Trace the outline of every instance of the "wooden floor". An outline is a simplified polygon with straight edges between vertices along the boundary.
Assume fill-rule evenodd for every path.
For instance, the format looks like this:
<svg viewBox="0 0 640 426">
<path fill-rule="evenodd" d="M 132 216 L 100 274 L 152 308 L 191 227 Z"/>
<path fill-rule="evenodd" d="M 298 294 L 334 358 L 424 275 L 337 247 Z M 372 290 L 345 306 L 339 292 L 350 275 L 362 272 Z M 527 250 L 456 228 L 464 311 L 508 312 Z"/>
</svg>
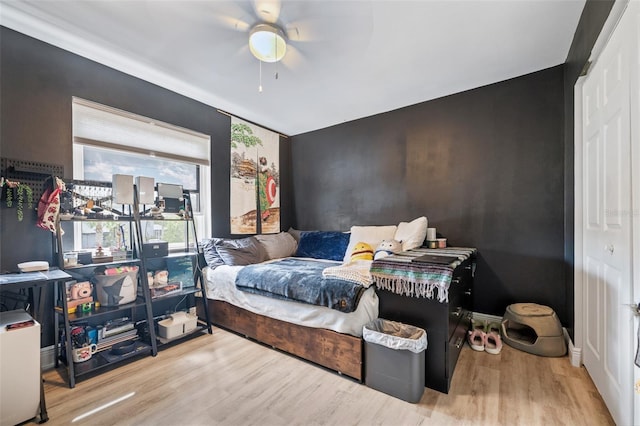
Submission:
<svg viewBox="0 0 640 426">
<path fill-rule="evenodd" d="M 66 424 L 91 425 L 348 425 L 421 425 L 614 425 L 613 421 L 584 368 L 572 368 L 567 357 L 547 358 L 531 355 L 506 346 L 500 355 L 491 355 L 464 347 L 453 379 L 451 392 L 447 395 L 426 388 L 419 404 L 407 403 L 321 368 L 222 330 L 215 328 L 213 335 L 203 335 L 162 351 L 154 358 L 148 357 L 101 375 L 82 381 L 72 390 L 67 387 L 63 372 L 52 370 L 45 374 L 45 389 L 50 425 Z M 80 417 L 92 410 L 98 410 L 84 418 Z M 98 409 L 111 403 L 108 408 Z"/>
</svg>

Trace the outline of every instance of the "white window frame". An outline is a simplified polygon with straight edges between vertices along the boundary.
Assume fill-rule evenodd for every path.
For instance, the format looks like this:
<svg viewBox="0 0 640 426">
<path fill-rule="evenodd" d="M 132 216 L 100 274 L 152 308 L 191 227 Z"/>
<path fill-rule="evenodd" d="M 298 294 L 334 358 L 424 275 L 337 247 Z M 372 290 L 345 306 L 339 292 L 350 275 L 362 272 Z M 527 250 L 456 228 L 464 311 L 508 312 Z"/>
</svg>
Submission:
<svg viewBox="0 0 640 426">
<path fill-rule="evenodd" d="M 210 205 L 211 194 L 210 175 L 210 136 L 170 124 L 82 99 L 73 97 L 73 106 L 94 108 L 97 114 L 104 113 L 106 123 L 112 118 L 116 118 L 111 124 L 115 125 L 124 119 L 130 119 L 136 133 L 129 136 L 120 134 L 120 139 L 104 140 L 110 137 L 102 137 L 97 133 L 93 135 L 91 129 L 80 135 L 76 134 L 77 123 L 74 116 L 73 145 L 73 177 L 77 180 L 84 180 L 84 160 L 83 145 L 92 146 L 115 151 L 161 157 L 175 161 L 182 161 L 199 166 L 199 188 L 200 210 L 194 213 L 194 225 L 196 229 L 198 239 L 201 240 L 210 234 L 212 221 Z M 149 140 L 153 139 L 155 130 L 162 133 L 157 137 L 170 139 L 164 144 L 154 142 L 153 146 L 149 143 L 140 142 L 140 134 L 145 132 L 145 128 L 149 130 Z M 183 155 L 183 150 L 179 151 L 175 150 L 176 145 L 175 140 L 183 136 L 185 140 L 185 144 L 189 145 L 189 155 Z M 75 248 L 81 245 L 81 234 L 76 231 L 74 239 Z M 127 142 L 134 138 L 137 142 Z M 184 144 L 179 145 L 184 149 Z"/>
</svg>

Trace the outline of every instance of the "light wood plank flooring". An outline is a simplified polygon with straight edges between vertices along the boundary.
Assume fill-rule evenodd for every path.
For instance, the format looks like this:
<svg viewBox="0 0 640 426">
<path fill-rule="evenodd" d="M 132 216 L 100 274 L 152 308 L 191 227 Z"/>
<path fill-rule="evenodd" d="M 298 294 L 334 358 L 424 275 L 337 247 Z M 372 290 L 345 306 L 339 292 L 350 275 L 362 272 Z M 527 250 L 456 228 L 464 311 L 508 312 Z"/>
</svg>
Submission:
<svg viewBox="0 0 640 426">
<path fill-rule="evenodd" d="M 426 388 L 420 403 L 412 404 L 392 397 L 306 362 L 215 327 L 213 335 L 203 335 L 162 351 L 154 358 L 148 357 L 101 375 L 82 381 L 73 390 L 67 387 L 63 372 L 52 370 L 45 374 L 45 388 L 50 424 L 135 425 L 423 425 L 613 425 L 613 421 L 585 369 L 571 367 L 568 358 L 545 358 L 521 352 L 506 345 L 499 356 L 463 348 L 453 380 L 451 393 L 447 395 Z M 84 418 L 76 418 L 126 395 L 130 397 Z"/>
</svg>

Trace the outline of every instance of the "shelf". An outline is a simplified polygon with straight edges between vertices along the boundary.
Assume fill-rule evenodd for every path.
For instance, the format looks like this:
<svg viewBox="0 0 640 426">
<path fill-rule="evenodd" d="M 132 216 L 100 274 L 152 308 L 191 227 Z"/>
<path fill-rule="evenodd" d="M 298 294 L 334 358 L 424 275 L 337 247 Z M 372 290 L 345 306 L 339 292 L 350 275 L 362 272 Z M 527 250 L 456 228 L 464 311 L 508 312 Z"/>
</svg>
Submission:
<svg viewBox="0 0 640 426">
<path fill-rule="evenodd" d="M 186 219 L 178 217 L 165 217 L 161 218 L 145 217 L 140 217 L 141 222 L 142 221 L 153 221 L 164 222 L 168 221 L 179 222 L 183 222 L 187 223 L 191 221 L 191 219 Z"/>
<path fill-rule="evenodd" d="M 90 312 L 77 313 L 77 311 L 73 313 L 68 314 L 69 323 L 87 320 L 93 317 L 97 317 L 116 312 L 130 310 L 139 307 L 144 307 L 146 304 L 142 297 L 137 297 L 136 301 L 127 304 L 115 306 L 100 306 L 95 308 Z M 60 306 L 55 306 L 55 311 L 60 314 L 63 314 L 63 308 Z"/>
<path fill-rule="evenodd" d="M 140 356 L 147 355 L 152 352 L 152 347 L 144 342 L 136 341 L 136 348 L 131 352 L 127 354 L 117 356 L 117 359 L 110 360 L 104 355 L 105 351 L 96 352 L 89 360 L 81 363 L 74 363 L 74 373 L 75 377 L 78 377 L 96 372 L 130 359 Z"/>
<path fill-rule="evenodd" d="M 170 339 L 164 338 L 157 336 L 157 340 L 160 346 L 167 345 L 172 343 L 192 336 L 200 332 L 208 330 L 206 325 L 197 325 L 196 328 L 187 333 Z"/>
<path fill-rule="evenodd" d="M 190 252 L 170 252 L 167 256 L 163 256 L 163 258 L 173 258 L 187 256 L 195 256 L 199 254 L 198 252 L 192 251 Z"/>
<path fill-rule="evenodd" d="M 77 216 L 79 217 L 65 218 L 60 218 L 60 222 L 68 223 L 73 222 L 81 222 L 79 223 L 86 222 L 124 222 L 128 223 L 133 221 L 133 217 L 129 216 L 118 216 L 117 218 L 111 217 L 93 217 L 91 218 L 87 217 L 83 217 Z"/>
<path fill-rule="evenodd" d="M 127 213 L 124 207 L 122 216 L 113 206 L 105 209 L 105 213 L 115 213 L 99 217 L 62 216 L 57 224 L 55 239 L 59 264 L 64 264 L 65 246 L 74 250 L 78 244 L 85 248 L 79 252 L 78 260 L 86 263 L 63 268 L 72 277 L 56 286 L 55 327 L 55 346 L 61 350 L 56 359 L 65 363 L 69 373 L 69 385 L 72 389 L 80 377 L 87 377 L 125 362 L 149 355 L 156 356 L 159 344 L 169 344 L 204 331 L 212 332 L 206 304 L 206 297 L 202 298 L 206 321 L 199 321 L 194 331 L 169 341 L 157 339 L 154 322 L 154 310 L 165 310 L 167 305 L 183 305 L 190 309 L 200 302 L 194 295 L 201 293 L 206 296 L 206 289 L 192 285 L 202 279 L 198 261 L 199 253 L 195 228 L 189 202 L 188 219 L 168 212 L 161 218 L 142 216 L 137 191 L 134 185 L 133 204 Z M 104 325 L 109 321 L 120 317 L 128 317 L 136 326 L 138 336 L 121 336 L 122 340 L 135 342 L 135 348 L 130 353 L 118 355 L 102 340 L 105 345 L 86 362 L 72 363 L 72 328 L 85 327 L 85 334 Z M 66 312 L 64 307 L 82 300 L 68 301 L 69 295 L 87 295 L 85 286 L 81 290 L 69 288 L 73 281 L 93 281 L 92 298 L 98 302 L 98 294 L 110 297 L 102 300 L 136 300 L 131 303 L 115 306 L 99 306 L 88 312 L 82 312 L 81 307 L 72 313 Z M 176 281 L 191 285 L 174 292 L 152 298 L 149 286 L 148 272 L 168 271 Z M 185 240 L 179 244 L 171 244 L 176 250 L 159 257 L 145 257 L 155 251 L 145 245 L 144 239 L 151 231 L 160 238 L 164 233 L 170 237 L 175 232 L 184 233 Z M 113 281 L 100 276 L 101 270 L 126 265 L 137 266 L 137 290 L 133 292 L 128 284 L 125 290 L 124 281 Z M 95 252 L 86 247 L 105 247 L 105 253 L 110 253 L 109 247 L 127 247 L 127 258 L 112 261 L 109 255 L 104 257 L 105 262 L 92 263 L 95 259 L 88 257 Z M 82 193 L 84 186 L 95 186 L 109 188 L 100 200 L 110 199 L 111 183 L 93 185 L 88 182 L 74 181 L 78 188 L 72 189 L 73 195 L 83 200 L 96 199 L 93 195 Z M 102 226 L 102 239 L 98 239 L 98 228 Z M 126 251 L 118 250 L 115 255 L 124 255 Z M 126 299 L 110 299 L 119 296 L 124 297 L 126 292 Z M 67 232 L 63 237 L 63 227 Z M 79 334 L 83 330 L 73 330 Z"/>
<path fill-rule="evenodd" d="M 153 301 L 157 301 L 172 298 L 189 295 L 197 293 L 201 291 L 201 289 L 195 286 L 193 287 L 184 288 L 179 291 L 172 292 L 161 296 L 151 297 L 152 302 Z"/>
<path fill-rule="evenodd" d="M 111 266 L 121 264 L 125 264 L 140 263 L 141 261 L 140 259 L 128 258 L 130 259 L 114 260 L 107 262 L 84 264 L 71 267 L 65 267 L 62 269 L 68 272 L 72 272 L 75 270 L 79 270 L 87 268 L 94 268 L 102 266 Z"/>
</svg>

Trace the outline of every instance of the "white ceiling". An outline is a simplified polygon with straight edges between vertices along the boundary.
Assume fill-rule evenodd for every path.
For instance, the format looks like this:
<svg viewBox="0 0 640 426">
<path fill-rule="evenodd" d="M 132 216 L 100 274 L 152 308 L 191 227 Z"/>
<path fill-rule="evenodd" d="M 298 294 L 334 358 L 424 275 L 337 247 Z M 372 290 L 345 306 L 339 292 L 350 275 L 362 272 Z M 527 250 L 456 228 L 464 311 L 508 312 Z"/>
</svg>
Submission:
<svg viewBox="0 0 640 426">
<path fill-rule="evenodd" d="M 372 115 L 518 76 L 560 64 L 565 61 L 585 0 L 427 0 L 421 1 L 369 0 L 344 1 L 332 0 L 229 1 L 149 0 L 82 0 L 16 1 L 0 0 L 0 24 L 286 134 L 293 135 Z M 250 53 L 247 44 L 249 29 L 258 21 L 275 20 L 289 36 L 289 47 L 282 63 L 262 65 L 262 93 L 258 93 L 259 63 Z"/>
</svg>

